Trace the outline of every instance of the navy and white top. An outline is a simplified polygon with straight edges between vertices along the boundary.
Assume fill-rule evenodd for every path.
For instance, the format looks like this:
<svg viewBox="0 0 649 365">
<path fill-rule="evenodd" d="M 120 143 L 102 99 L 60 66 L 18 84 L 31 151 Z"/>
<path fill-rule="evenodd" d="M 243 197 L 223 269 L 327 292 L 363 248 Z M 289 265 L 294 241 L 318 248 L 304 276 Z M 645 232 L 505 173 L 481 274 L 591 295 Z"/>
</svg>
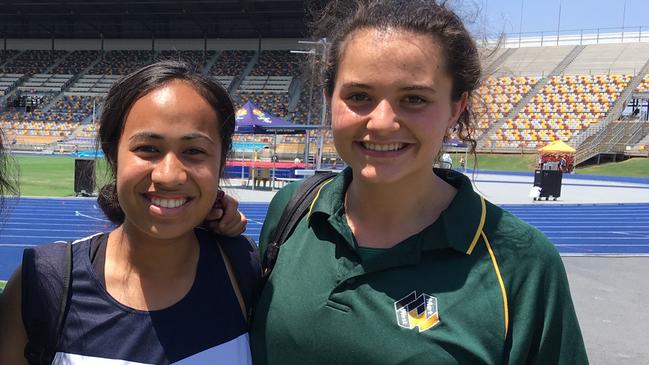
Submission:
<svg viewBox="0 0 649 365">
<path fill-rule="evenodd" d="M 73 242 L 72 291 L 69 309 L 53 365 L 95 364 L 100 365 L 159 364 L 251 364 L 247 323 L 244 318 L 218 248 L 209 233 L 201 233 L 197 230 L 200 246 L 200 254 L 194 283 L 185 297 L 175 304 L 165 309 L 153 311 L 140 311 L 125 306 L 115 300 L 106 290 L 93 267 L 91 257 L 98 246 L 105 248 L 108 234 L 103 233 Z M 241 264 L 229 257 L 233 266 Z"/>
</svg>

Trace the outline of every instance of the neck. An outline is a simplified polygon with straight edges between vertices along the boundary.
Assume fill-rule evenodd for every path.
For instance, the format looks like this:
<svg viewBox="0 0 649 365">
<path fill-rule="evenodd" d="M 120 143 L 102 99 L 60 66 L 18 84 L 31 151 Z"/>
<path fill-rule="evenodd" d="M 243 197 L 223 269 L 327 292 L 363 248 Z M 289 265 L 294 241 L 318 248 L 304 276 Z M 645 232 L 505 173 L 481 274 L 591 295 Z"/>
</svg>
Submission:
<svg viewBox="0 0 649 365">
<path fill-rule="evenodd" d="M 371 183 L 354 173 L 354 177 L 347 191 L 345 199 L 345 209 L 348 223 L 357 241 L 360 246 L 382 248 L 389 248 L 417 233 L 436 221 L 442 211 L 449 205 L 456 193 L 455 189 L 434 174 L 432 170 L 391 183 Z"/>
<path fill-rule="evenodd" d="M 128 222 L 126 222 L 110 233 L 107 250 L 107 260 L 113 263 L 118 271 L 150 277 L 158 277 L 162 278 L 177 275 L 184 273 L 189 269 L 191 271 L 195 270 L 195 265 L 189 264 L 196 262 L 199 255 L 198 241 L 193 231 L 172 239 L 158 239 L 145 234 Z"/>
</svg>

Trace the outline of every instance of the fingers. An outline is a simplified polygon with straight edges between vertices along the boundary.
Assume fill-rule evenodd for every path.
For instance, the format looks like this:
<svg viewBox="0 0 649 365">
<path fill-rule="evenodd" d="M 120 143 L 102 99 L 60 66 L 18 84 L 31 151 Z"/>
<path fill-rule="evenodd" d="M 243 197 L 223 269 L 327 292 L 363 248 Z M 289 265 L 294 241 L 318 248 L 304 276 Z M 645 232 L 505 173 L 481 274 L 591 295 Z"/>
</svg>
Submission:
<svg viewBox="0 0 649 365">
<path fill-rule="evenodd" d="M 223 235 L 231 237 L 237 236 L 244 232 L 247 224 L 247 218 L 238 209 L 238 201 L 232 197 L 224 193 L 220 190 L 217 196 L 217 199 L 215 205 L 209 215 L 206 222 L 209 228 L 214 232 Z"/>
<path fill-rule="evenodd" d="M 218 220 L 210 221 L 208 223 L 209 227 L 216 233 L 226 236 L 231 237 L 235 237 L 241 234 L 245 231 L 247 223 L 247 218 L 240 211 L 236 211 L 234 215 L 230 218 Z"/>
</svg>

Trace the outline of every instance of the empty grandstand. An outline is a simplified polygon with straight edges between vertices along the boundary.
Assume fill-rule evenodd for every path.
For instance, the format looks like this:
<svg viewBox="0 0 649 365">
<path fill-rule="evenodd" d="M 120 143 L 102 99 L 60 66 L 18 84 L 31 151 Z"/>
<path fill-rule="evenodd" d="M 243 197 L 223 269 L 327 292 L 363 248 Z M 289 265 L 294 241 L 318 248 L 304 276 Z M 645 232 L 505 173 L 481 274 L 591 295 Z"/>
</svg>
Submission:
<svg viewBox="0 0 649 365">
<path fill-rule="evenodd" d="M 95 120 L 99 114 L 103 97 L 116 80 L 137 68 L 157 60 L 168 59 L 189 62 L 198 70 L 218 80 L 231 94 L 238 105 L 251 100 L 264 111 L 300 124 L 321 124 L 323 105 L 321 92 L 313 87 L 305 66 L 318 58 L 304 53 L 315 53 L 311 46 L 297 43 L 302 29 L 293 31 L 288 38 L 251 38 L 244 27 L 227 41 L 208 37 L 210 32 L 221 35 L 224 30 L 208 30 L 185 39 L 143 39 L 134 31 L 114 30 L 119 36 L 98 42 L 85 39 L 68 39 L 60 44 L 51 39 L 34 39 L 27 43 L 7 40 L 5 49 L 0 51 L 0 124 L 8 131 L 15 149 L 63 151 L 94 146 Z M 598 38 L 563 36 L 554 42 L 532 37 L 506 41 L 493 52 L 487 47 L 483 50 L 486 76 L 473 102 L 478 122 L 472 135 L 478 142 L 478 152 L 535 153 L 538 148 L 559 139 L 577 147 L 577 163 L 604 157 L 621 158 L 632 155 L 647 156 L 649 139 L 649 37 L 639 34 L 637 38 L 617 39 L 602 33 Z M 274 144 L 280 158 L 304 157 L 306 140 L 303 136 L 279 136 L 275 139 L 245 136 L 238 139 Z M 325 132 L 323 156 L 336 157 L 330 134 Z M 182 30 L 156 30 L 162 36 L 178 36 Z M 240 15 L 221 9 L 213 9 L 236 18 Z M 292 15 L 288 15 L 281 25 L 288 26 Z M 282 32 L 275 28 L 269 35 L 276 35 Z M 303 50 L 302 54 L 290 52 L 297 49 Z"/>
</svg>

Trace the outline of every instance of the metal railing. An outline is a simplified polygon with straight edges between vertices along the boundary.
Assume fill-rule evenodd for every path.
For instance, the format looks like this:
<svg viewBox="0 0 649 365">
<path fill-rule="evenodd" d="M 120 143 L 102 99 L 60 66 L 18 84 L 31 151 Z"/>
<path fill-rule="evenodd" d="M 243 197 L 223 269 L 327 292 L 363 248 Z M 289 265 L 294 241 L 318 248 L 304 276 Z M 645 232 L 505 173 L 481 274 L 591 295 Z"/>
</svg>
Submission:
<svg viewBox="0 0 649 365">
<path fill-rule="evenodd" d="M 649 42 L 649 26 L 633 26 L 631 27 L 614 27 L 604 28 L 574 29 L 555 31 L 544 31 L 513 33 L 504 34 L 503 39 L 493 40 L 488 41 L 489 44 L 496 44 L 499 40 L 504 48 L 514 48 L 548 46 L 577 45 L 606 44 L 633 43 L 642 42 Z"/>
</svg>

